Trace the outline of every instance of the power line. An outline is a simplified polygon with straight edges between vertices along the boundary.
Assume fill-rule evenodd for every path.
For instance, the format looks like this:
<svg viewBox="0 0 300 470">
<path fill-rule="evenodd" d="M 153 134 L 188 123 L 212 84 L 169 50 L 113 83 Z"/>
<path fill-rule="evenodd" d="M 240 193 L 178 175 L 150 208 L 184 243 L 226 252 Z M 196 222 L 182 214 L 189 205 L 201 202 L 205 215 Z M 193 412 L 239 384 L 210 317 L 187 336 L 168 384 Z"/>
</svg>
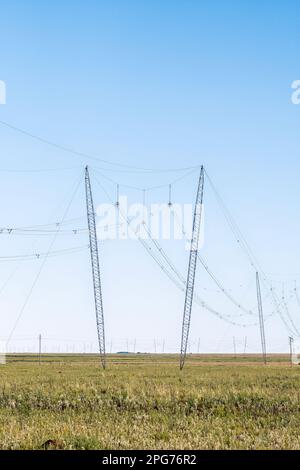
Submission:
<svg viewBox="0 0 300 470">
<path fill-rule="evenodd" d="M 85 250 L 89 248 L 89 245 L 80 245 L 82 246 L 77 246 L 75 247 L 58 250 L 49 251 L 30 254 L 20 255 L 4 256 L 0 256 L 0 262 L 14 261 L 21 260 L 37 260 L 45 258 L 58 256 L 66 254 L 73 253 Z"/>
<path fill-rule="evenodd" d="M 180 291 L 184 292 L 186 283 L 183 277 L 176 268 L 157 241 L 153 239 L 150 234 L 150 239 L 163 257 L 165 262 L 169 267 L 170 271 L 166 268 L 146 242 L 144 239 L 138 236 L 137 232 L 132 229 L 130 220 L 124 216 L 121 209 L 118 207 L 119 212 L 126 222 L 128 226 L 133 232 L 136 235 L 138 240 L 154 260 L 163 272 Z M 204 301 L 195 293 L 194 295 L 196 303 L 207 310 L 214 315 L 230 324 L 237 326 L 244 327 L 255 326 L 259 323 L 245 324 L 235 322 L 227 318 L 222 314 L 211 307 Z M 112 202 L 112 200 L 110 196 L 106 190 L 95 176 L 95 181 L 106 195 L 108 199 Z M 147 225 L 143 223 L 143 227 L 147 230 Z M 274 315 L 274 312 L 269 315 L 269 317 Z M 171 274 L 172 271 L 176 277 Z"/>
<path fill-rule="evenodd" d="M 0 119 L 0 124 L 14 131 L 24 135 L 42 143 L 57 149 L 82 158 L 101 162 L 113 166 L 121 167 L 129 169 L 142 171 L 145 172 L 178 172 L 193 169 L 199 168 L 200 165 L 181 168 L 163 169 L 152 168 L 148 168 L 125 164 L 120 162 L 115 162 L 104 159 L 99 157 L 93 156 L 87 153 L 78 151 L 74 149 L 68 147 L 42 137 L 27 131 L 21 128 L 6 122 Z"/>
<path fill-rule="evenodd" d="M 258 306 L 259 316 L 260 332 L 261 338 L 262 352 L 264 364 L 266 364 L 267 360 L 266 353 L 266 348 L 265 333 L 264 324 L 263 309 L 262 302 L 260 285 L 259 274 L 260 273 L 256 272 L 256 278 L 257 296 Z"/>
<path fill-rule="evenodd" d="M 101 177 L 105 179 L 114 185 L 118 188 L 122 187 L 125 188 L 135 190 L 143 193 L 152 191 L 160 189 L 167 188 L 170 190 L 170 186 L 173 186 L 177 184 L 192 174 L 196 172 L 195 171 L 199 169 L 199 167 L 192 168 L 192 170 L 189 169 L 189 171 L 183 175 L 173 180 L 163 184 L 152 186 L 146 187 L 142 187 L 128 184 L 122 183 L 106 175 L 99 171 L 100 170 L 96 167 L 92 167 L 92 169 L 96 171 Z"/>
<path fill-rule="evenodd" d="M 3 173 L 48 173 L 52 172 L 69 171 L 76 169 L 77 170 L 81 168 L 82 167 L 62 167 L 60 168 L 48 168 L 42 169 L 44 168 L 39 169 L 33 168 L 35 169 L 27 169 L 29 168 L 23 169 L 10 169 L 0 168 L 0 172 Z"/>
<path fill-rule="evenodd" d="M 45 224 L 40 224 L 21 226 L 14 226 L 0 227 L 0 230 L 14 231 L 15 230 L 23 230 L 38 229 L 42 228 L 41 229 L 49 227 L 60 227 L 75 223 L 75 222 L 84 220 L 83 216 L 75 218 L 74 218 L 63 221 L 64 222 L 58 221 L 54 222 Z"/>
<path fill-rule="evenodd" d="M 251 310 L 247 309 L 241 305 L 241 303 L 236 300 L 228 291 L 217 278 L 209 267 L 207 263 L 203 257 L 201 256 L 199 252 L 198 251 L 197 256 L 200 262 L 206 271 L 217 286 L 224 295 L 237 307 L 245 313 L 243 314 L 256 315 Z M 186 239 L 186 240 L 190 241 L 187 237 L 183 227 L 181 223 L 180 226 L 182 232 Z M 173 211 L 174 219 L 179 223 L 177 215 L 175 211 Z"/>
<path fill-rule="evenodd" d="M 56 233 L 57 230 L 46 230 L 28 229 L 24 230 L 20 229 L 15 229 L 7 228 L 2 227 L 1 229 L 0 227 L 0 236 L 6 236 L 4 235 L 13 236 L 35 237 L 39 236 L 41 237 L 48 236 L 52 236 L 52 234 Z M 60 231 L 59 235 L 62 236 L 79 235 L 87 233 L 87 229 L 79 228 L 72 228 L 74 229 L 62 230 Z"/>
<path fill-rule="evenodd" d="M 46 253 L 46 256 L 44 257 L 36 275 L 27 295 L 22 306 L 15 322 L 12 329 L 7 341 L 7 346 L 10 341 L 17 326 L 22 316 L 36 286 L 41 275 L 43 269 L 46 263 L 48 257 Z M 82 180 L 82 173 L 79 179 L 72 194 L 71 198 L 66 208 L 62 218 L 62 223 L 65 219 L 70 209 L 72 203 L 78 190 L 80 184 Z M 50 254 L 55 242 L 57 237 L 57 232 L 53 237 L 48 249 L 48 254 Z M 60 226 L 58 226 L 58 233 L 60 229 Z"/>
<path fill-rule="evenodd" d="M 297 332 L 298 336 L 300 336 L 299 332 L 291 316 L 286 302 L 285 297 L 284 290 L 282 293 L 282 305 L 286 313 L 286 314 L 290 321 L 295 331 Z"/>
<path fill-rule="evenodd" d="M 298 294 L 296 282 L 295 281 L 294 294 L 298 305 L 300 308 L 300 299 Z"/>
<path fill-rule="evenodd" d="M 225 218 L 235 237 L 238 244 L 246 255 L 251 265 L 254 269 L 262 274 L 262 279 L 263 283 L 267 285 L 271 292 L 271 296 L 276 310 L 282 321 L 286 327 L 288 331 L 295 335 L 300 336 L 299 332 L 287 310 L 286 309 L 286 313 L 290 322 L 291 326 L 289 324 L 286 320 L 280 308 L 280 304 L 278 299 L 275 293 L 272 288 L 272 286 L 266 275 L 259 262 L 241 231 L 225 204 L 217 190 L 214 185 L 206 170 L 205 169 L 205 173 L 208 180 L 217 200 Z"/>
</svg>

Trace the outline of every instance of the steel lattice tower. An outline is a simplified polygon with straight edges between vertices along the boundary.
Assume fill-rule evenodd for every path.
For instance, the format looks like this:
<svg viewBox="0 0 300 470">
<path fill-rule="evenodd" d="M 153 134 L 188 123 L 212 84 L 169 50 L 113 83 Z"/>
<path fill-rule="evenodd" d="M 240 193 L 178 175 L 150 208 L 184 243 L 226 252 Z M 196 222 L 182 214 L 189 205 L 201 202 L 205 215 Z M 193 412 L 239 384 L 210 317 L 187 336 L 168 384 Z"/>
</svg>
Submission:
<svg viewBox="0 0 300 470">
<path fill-rule="evenodd" d="M 264 364 L 266 364 L 267 360 L 266 355 L 266 347 L 265 334 L 264 325 L 263 312 L 261 294 L 260 284 L 259 275 L 257 271 L 256 273 L 256 277 L 257 297 L 258 304 L 259 318 L 260 332 L 261 338 L 262 352 Z"/>
<path fill-rule="evenodd" d="M 103 307 L 100 272 L 99 259 L 97 236 L 96 228 L 94 207 L 89 173 L 88 166 L 85 167 L 85 179 L 86 201 L 87 214 L 89 234 L 90 248 L 93 279 L 94 294 L 96 317 L 97 328 L 99 347 L 101 362 L 103 368 L 105 369 L 106 365 L 105 343 L 104 320 Z"/>
<path fill-rule="evenodd" d="M 182 330 L 180 360 L 180 368 L 182 371 L 185 361 L 187 348 L 191 317 L 196 269 L 197 261 L 198 247 L 201 224 L 202 207 L 203 201 L 204 177 L 204 169 L 202 165 L 198 185 L 197 194 L 194 211 L 192 235 L 190 250 L 189 263 L 186 287 L 184 308 Z"/>
<path fill-rule="evenodd" d="M 289 336 L 289 340 L 290 356 L 290 363 L 292 367 L 293 364 L 293 344 L 294 340 L 293 337 Z"/>
</svg>

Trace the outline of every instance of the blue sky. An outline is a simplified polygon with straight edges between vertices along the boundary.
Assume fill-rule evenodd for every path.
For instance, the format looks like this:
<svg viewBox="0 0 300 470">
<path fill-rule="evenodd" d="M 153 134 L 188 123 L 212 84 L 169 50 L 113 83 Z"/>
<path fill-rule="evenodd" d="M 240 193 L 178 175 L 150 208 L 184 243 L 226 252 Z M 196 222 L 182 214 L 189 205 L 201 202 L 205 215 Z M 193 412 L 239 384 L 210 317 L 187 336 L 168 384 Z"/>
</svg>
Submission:
<svg viewBox="0 0 300 470">
<path fill-rule="evenodd" d="M 13 0 L 1 3 L 0 38 L 1 56 L 0 79 L 6 82 L 8 103 L 0 108 L 0 120 L 62 145 L 107 160 L 135 166 L 166 168 L 189 167 L 203 163 L 280 295 L 283 281 L 288 295 L 300 273 L 297 256 L 299 225 L 299 131 L 300 107 L 291 103 L 291 83 L 299 77 L 298 53 L 299 45 L 299 4 L 295 2 L 181 1 L 101 1 L 25 2 Z M 179 342 L 183 299 L 139 245 L 133 242 L 106 242 L 100 247 L 108 344 L 112 336 L 115 349 L 124 349 L 128 338 L 137 340 L 137 348 L 153 349 L 154 338 L 176 348 Z M 93 162 L 48 146 L 0 125 L 1 157 L 0 170 L 64 169 L 56 172 L 1 172 L 1 226 L 17 226 L 46 223 L 60 218 L 67 199 L 85 164 Z M 39 332 L 63 345 L 68 337 L 95 342 L 95 326 L 88 252 L 49 259 L 13 336 L 30 344 Z M 205 194 L 206 259 L 216 274 L 235 295 L 251 307 L 256 303 L 253 271 L 235 243 L 208 187 Z M 195 345 L 200 335 L 204 349 L 231 350 L 233 334 L 242 341 L 246 334 L 253 350 L 259 350 L 258 328 L 235 328 L 197 307 L 193 313 L 191 339 Z M 37 262 L 24 262 L 1 293 L 3 336 L 8 336 L 38 270 Z M 173 173 L 145 174 L 106 172 L 108 176 L 121 183 L 145 187 L 169 183 L 179 175 Z M 3 236 L 1 254 L 19 254 L 46 249 L 50 240 Z M 211 304 L 231 314 L 232 305 L 224 302 L 200 268 L 196 285 Z M 287 331 L 275 316 L 267 322 L 266 333 L 270 349 L 287 348 Z M 173 197 L 179 202 L 194 202 L 197 181 L 196 172 L 176 186 Z M 163 246 L 184 274 L 187 266 L 187 255 L 181 242 L 164 242 Z M 82 185 L 72 207 L 70 217 L 84 217 L 84 189 Z M 78 238 L 59 237 L 57 249 L 87 244 L 85 233 Z M 2 263 L 0 273 L 3 284 L 14 269 L 14 263 Z M 147 199 L 164 202 L 168 195 L 163 191 L 148 194 Z M 95 184 L 95 204 L 108 201 Z M 296 321 L 300 318 L 297 305 L 292 298 L 289 307 Z M 126 191 L 132 201 L 141 201 L 142 194 Z M 114 195 L 115 187 L 105 180 L 105 189 Z M 266 315 L 273 308 L 265 299 Z"/>
</svg>

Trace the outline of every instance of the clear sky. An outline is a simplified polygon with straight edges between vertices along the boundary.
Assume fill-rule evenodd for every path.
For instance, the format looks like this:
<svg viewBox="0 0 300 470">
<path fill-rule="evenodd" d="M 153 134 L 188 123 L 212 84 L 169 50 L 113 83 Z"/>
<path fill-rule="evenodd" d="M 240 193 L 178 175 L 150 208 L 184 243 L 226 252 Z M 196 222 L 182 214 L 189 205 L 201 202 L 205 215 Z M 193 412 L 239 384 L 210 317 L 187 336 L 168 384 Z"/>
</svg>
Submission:
<svg viewBox="0 0 300 470">
<path fill-rule="evenodd" d="M 0 106 L 0 120 L 56 143 L 99 158 L 128 165 L 166 169 L 204 165 L 281 298 L 283 282 L 290 312 L 300 328 L 300 308 L 291 295 L 295 279 L 300 280 L 299 255 L 299 137 L 300 107 L 291 103 L 291 83 L 299 78 L 299 3 L 295 1 L 145 1 L 56 1 L 46 2 L 9 0 L 0 3 L 0 79 L 6 82 L 7 104 Z M 157 348 L 178 349 L 184 296 L 168 280 L 138 242 L 110 241 L 100 245 L 108 351 L 113 340 L 112 350 L 124 349 L 136 339 L 136 349 L 154 350 L 154 338 Z M 45 144 L 0 124 L 1 227 L 12 227 L 45 224 L 61 218 L 73 188 L 86 164 L 114 169 L 119 168 L 71 154 Z M 89 252 L 85 251 L 54 257 L 48 260 L 14 332 L 11 347 L 35 346 L 38 333 L 48 338 L 47 347 L 96 343 Z M 205 243 L 203 251 L 209 265 L 233 295 L 250 308 L 255 308 L 254 272 L 233 238 L 207 184 L 205 198 Z M 1 336 L 8 338 L 42 262 L 37 260 L 0 263 Z M 259 327 L 240 328 L 219 320 L 207 311 L 195 306 L 191 331 L 191 347 L 195 349 L 199 336 L 202 350 L 231 350 L 234 335 L 240 351 L 247 335 L 249 350 L 259 350 Z M 0 256 L 46 251 L 52 238 L 10 234 L 0 236 Z M 103 170 L 104 174 L 120 184 L 149 187 L 171 182 L 184 173 L 167 172 L 146 174 Z M 235 315 L 241 313 L 219 293 L 200 266 L 197 277 L 197 290 L 216 310 Z M 275 315 L 265 324 L 269 350 L 287 349 L 288 331 Z M 198 175 L 196 171 L 173 187 L 173 201 L 189 203 L 194 201 Z M 188 257 L 183 241 L 164 243 L 163 247 L 182 273 L 186 273 Z M 52 250 L 87 245 L 87 234 L 59 236 Z M 83 182 L 68 215 L 68 219 L 85 216 Z M 147 194 L 147 202 L 167 202 L 167 188 Z M 91 168 L 95 206 L 107 201 L 106 195 L 95 183 Z M 127 194 L 133 202 L 142 202 L 142 192 L 121 188 L 122 194 Z M 115 197 L 115 185 L 98 175 L 111 197 Z M 273 307 L 264 291 L 265 315 L 271 313 Z M 70 224 L 70 228 L 84 227 L 84 219 Z M 62 168 L 60 171 L 31 171 Z"/>
</svg>

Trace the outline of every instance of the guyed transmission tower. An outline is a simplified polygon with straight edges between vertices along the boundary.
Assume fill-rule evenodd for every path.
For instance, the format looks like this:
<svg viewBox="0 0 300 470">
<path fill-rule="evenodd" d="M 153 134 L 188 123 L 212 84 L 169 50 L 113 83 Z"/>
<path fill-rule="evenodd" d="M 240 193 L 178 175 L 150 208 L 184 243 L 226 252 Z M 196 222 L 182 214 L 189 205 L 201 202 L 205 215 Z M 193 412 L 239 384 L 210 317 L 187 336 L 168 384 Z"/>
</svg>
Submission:
<svg viewBox="0 0 300 470">
<path fill-rule="evenodd" d="M 256 279 L 257 297 L 258 305 L 259 319 L 260 331 L 261 341 L 262 351 L 263 361 L 265 365 L 267 361 L 266 352 L 266 346 L 265 335 L 264 324 L 263 311 L 261 293 L 259 274 L 260 273 L 256 272 Z"/>
<path fill-rule="evenodd" d="M 94 206 L 89 173 L 88 166 L 85 167 L 85 180 L 86 202 L 89 236 L 92 271 L 93 279 L 94 295 L 96 318 L 98 338 L 101 363 L 104 370 L 106 366 L 105 339 L 104 322 L 103 305 L 101 285 L 98 245 L 96 228 Z"/>
<path fill-rule="evenodd" d="M 181 341 L 180 364 L 180 370 L 182 370 L 184 366 L 186 355 L 190 326 L 192 308 L 193 300 L 196 269 L 198 254 L 198 248 L 201 225 L 203 199 L 204 181 L 204 167 L 201 166 L 196 199 L 194 210 L 193 223 L 192 236 L 190 250 L 188 272 L 186 285 L 184 309 L 183 317 Z"/>
</svg>

